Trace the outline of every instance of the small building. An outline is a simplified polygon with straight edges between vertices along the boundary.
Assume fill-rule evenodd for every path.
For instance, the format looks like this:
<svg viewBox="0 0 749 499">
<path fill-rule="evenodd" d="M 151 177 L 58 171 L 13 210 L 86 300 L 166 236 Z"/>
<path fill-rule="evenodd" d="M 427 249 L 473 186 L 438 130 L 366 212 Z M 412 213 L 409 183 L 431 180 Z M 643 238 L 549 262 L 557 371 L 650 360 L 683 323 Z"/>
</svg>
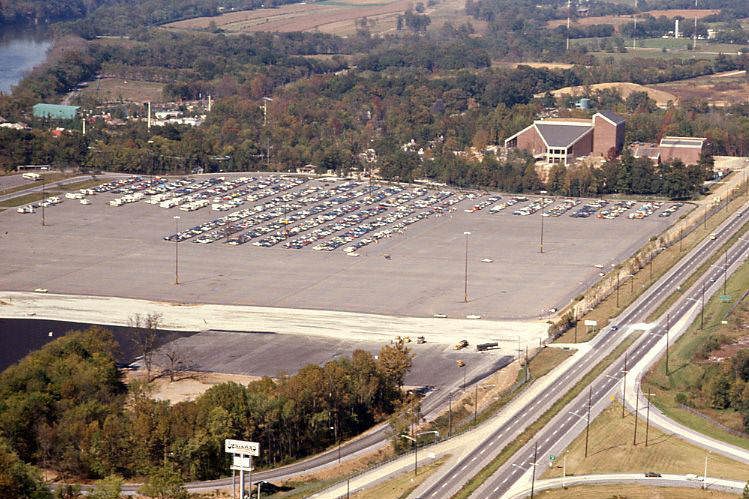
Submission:
<svg viewBox="0 0 749 499">
<path fill-rule="evenodd" d="M 578 158 L 592 155 L 605 156 L 611 152 L 615 155 L 619 154 L 623 146 L 625 120 L 611 111 L 598 112 L 590 119 L 560 118 L 550 118 L 536 121 L 531 125 L 505 140 L 505 148 L 519 148 L 527 151 L 550 164 L 569 164 Z"/>
<path fill-rule="evenodd" d="M 679 159 L 686 164 L 696 164 L 699 162 L 704 149 L 704 145 L 707 139 L 700 137 L 687 137 L 667 136 L 661 139 L 659 147 L 663 161 L 671 161 L 674 159 Z"/>
<path fill-rule="evenodd" d="M 698 137 L 687 137 L 667 136 L 662 138 L 659 145 L 653 144 L 634 143 L 629 146 L 630 150 L 635 158 L 647 157 L 655 163 L 670 162 L 676 159 L 680 160 L 685 164 L 696 164 L 699 162 L 703 152 L 706 138 Z"/>
<path fill-rule="evenodd" d="M 76 118 L 79 110 L 79 106 L 72 106 L 52 104 L 42 103 L 38 103 L 33 106 L 33 116 L 37 118 L 41 118 L 63 120 L 70 120 Z"/>
</svg>

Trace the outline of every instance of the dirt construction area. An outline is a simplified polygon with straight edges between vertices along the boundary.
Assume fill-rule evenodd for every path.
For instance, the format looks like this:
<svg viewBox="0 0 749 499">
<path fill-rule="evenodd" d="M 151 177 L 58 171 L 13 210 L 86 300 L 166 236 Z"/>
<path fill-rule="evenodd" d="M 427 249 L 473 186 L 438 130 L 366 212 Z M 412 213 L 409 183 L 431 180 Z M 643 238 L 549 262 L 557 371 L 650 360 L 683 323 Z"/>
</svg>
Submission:
<svg viewBox="0 0 749 499">
<path fill-rule="evenodd" d="M 588 214 L 572 217 L 589 203 L 585 200 L 565 200 L 530 196 L 524 200 L 501 194 L 432 190 L 414 186 L 376 185 L 368 188 L 366 182 L 339 181 L 248 174 L 224 178 L 160 179 L 131 180 L 125 191 L 88 195 L 88 205 L 71 198 L 45 208 L 45 227 L 40 207 L 29 207 L 26 214 L 10 209 L 0 213 L 0 246 L 5 258 L 0 290 L 70 294 L 132 298 L 183 304 L 217 304 L 355 312 L 406 317 L 431 317 L 538 320 L 559 309 L 650 238 L 672 224 L 689 209 L 689 204 L 674 210 L 669 217 L 659 216 L 673 204 L 611 203 L 586 208 Z M 148 204 L 154 197 L 142 194 L 169 181 L 170 189 L 193 187 L 193 194 L 174 198 L 176 191 L 161 193 L 168 198 L 160 204 Z M 230 190 L 207 203 L 220 186 Z M 543 254 L 538 250 L 543 225 Z"/>
<path fill-rule="evenodd" d="M 655 85 L 651 87 L 657 90 L 664 91 L 676 96 L 680 102 L 692 99 L 707 102 L 714 106 L 720 107 L 743 104 L 749 101 L 749 79 L 747 79 L 746 70 L 719 73 L 712 75 Z"/>
</svg>

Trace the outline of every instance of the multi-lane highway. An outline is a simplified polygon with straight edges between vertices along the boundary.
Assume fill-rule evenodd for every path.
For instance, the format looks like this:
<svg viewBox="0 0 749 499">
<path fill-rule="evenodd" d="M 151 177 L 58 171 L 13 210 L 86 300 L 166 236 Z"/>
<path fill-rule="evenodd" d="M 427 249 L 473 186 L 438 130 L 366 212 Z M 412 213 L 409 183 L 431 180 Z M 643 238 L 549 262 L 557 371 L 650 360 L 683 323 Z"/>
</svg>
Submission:
<svg viewBox="0 0 749 499">
<path fill-rule="evenodd" d="M 559 381 L 528 401 L 522 413 L 497 429 L 492 435 L 440 470 L 413 493 L 411 497 L 452 497 L 464 483 L 489 463 L 505 446 L 511 442 L 532 422 L 539 418 L 557 400 L 568 391 L 598 362 L 619 344 L 629 330 L 640 328 L 639 324 L 704 261 L 736 232 L 749 218 L 749 211 L 746 204 L 737 216 L 733 216 L 714 232 L 715 239 L 708 238 L 700 244 L 619 316 L 591 342 L 591 348 Z M 574 427 L 580 424 L 587 410 L 589 393 L 586 389 L 556 416 L 529 444 L 524 447 L 477 490 L 475 497 L 499 497 L 506 492 L 528 471 L 533 460 L 533 446 L 538 444 L 538 455 L 544 455 Z M 591 405 L 600 404 L 619 381 L 624 360 L 622 356 L 591 384 Z M 629 363 L 637 362 L 665 333 L 665 316 L 630 348 Z M 689 312 L 693 297 L 686 293 L 670 308 L 671 324 L 678 322 Z M 746 257 L 749 240 L 740 240 L 728 254 L 728 266 L 733 265 Z M 713 266 L 697 284 L 701 287 L 704 278 L 710 284 L 725 272 L 722 266 Z"/>
</svg>

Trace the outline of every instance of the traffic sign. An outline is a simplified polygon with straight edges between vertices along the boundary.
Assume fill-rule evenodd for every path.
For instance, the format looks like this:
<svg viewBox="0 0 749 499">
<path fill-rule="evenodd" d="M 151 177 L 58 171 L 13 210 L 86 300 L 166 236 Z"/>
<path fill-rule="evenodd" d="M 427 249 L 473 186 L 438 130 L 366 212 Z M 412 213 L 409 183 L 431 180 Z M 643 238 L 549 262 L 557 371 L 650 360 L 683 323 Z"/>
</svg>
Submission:
<svg viewBox="0 0 749 499">
<path fill-rule="evenodd" d="M 729 295 L 720 295 L 720 301 L 724 303 L 730 303 L 731 301 L 731 296 Z"/>
<path fill-rule="evenodd" d="M 225 452 L 246 456 L 259 456 L 259 442 L 252 442 L 229 439 L 225 439 Z"/>
<path fill-rule="evenodd" d="M 556 460 L 556 456 L 552 454 L 550 455 L 549 456 L 549 461 L 553 463 Z"/>
</svg>

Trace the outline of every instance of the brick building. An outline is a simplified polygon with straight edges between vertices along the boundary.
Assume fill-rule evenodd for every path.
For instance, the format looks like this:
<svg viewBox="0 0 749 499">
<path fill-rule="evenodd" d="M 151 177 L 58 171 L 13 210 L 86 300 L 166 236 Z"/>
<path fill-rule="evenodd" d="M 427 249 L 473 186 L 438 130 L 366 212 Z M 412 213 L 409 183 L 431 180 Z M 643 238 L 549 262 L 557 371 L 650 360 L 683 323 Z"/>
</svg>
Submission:
<svg viewBox="0 0 749 499">
<path fill-rule="evenodd" d="M 697 164 L 699 161 L 703 152 L 706 138 L 698 137 L 688 137 L 666 136 L 661 140 L 659 145 L 636 143 L 629 146 L 634 158 L 647 157 L 656 163 L 666 162 L 670 162 L 675 159 L 679 159 L 686 164 Z"/>
<path fill-rule="evenodd" d="M 617 156 L 621 151 L 624 140 L 625 120 L 611 111 L 603 111 L 595 114 L 591 119 L 553 118 L 536 121 L 531 125 L 505 140 L 505 147 L 523 149 L 551 164 L 559 163 L 568 164 L 578 158 L 592 155 L 603 157 L 610 152 Z"/>
</svg>

